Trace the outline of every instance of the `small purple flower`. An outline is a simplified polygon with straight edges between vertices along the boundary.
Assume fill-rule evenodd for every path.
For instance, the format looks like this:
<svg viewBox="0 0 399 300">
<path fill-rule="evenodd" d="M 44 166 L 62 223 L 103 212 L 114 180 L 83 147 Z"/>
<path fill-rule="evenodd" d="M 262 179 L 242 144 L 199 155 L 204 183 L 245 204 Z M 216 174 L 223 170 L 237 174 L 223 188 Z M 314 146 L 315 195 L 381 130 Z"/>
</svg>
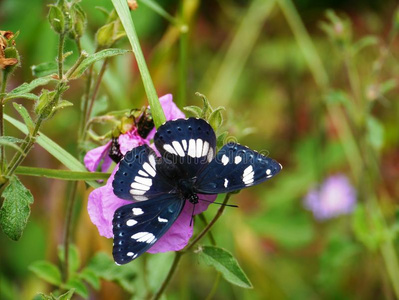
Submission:
<svg viewBox="0 0 399 300">
<path fill-rule="evenodd" d="M 331 176 L 325 180 L 323 184 L 317 189 L 310 190 L 304 199 L 304 204 L 305 208 L 313 212 L 316 219 L 321 220 L 329 219 L 340 215 L 349 214 L 353 211 L 356 203 L 356 192 L 345 175 L 339 174 L 340 175 Z"/>
<path fill-rule="evenodd" d="M 112 162 L 112 161 L 108 154 L 111 146 L 111 140 L 108 143 L 102 146 L 93 149 L 87 152 L 84 158 L 84 163 L 87 169 L 92 172 L 96 171 L 101 162 L 103 162 L 101 166 L 101 171 L 106 172 L 109 168 Z M 146 144 L 150 145 L 150 140 L 154 137 L 155 133 L 155 127 L 144 140 L 137 132 L 137 128 L 133 127 L 131 131 L 121 134 L 118 138 L 118 142 L 120 146 L 120 151 L 124 156 L 127 152 L 136 147 L 141 145 Z M 173 97 L 170 93 L 159 98 L 160 102 L 165 114 L 166 119 L 169 120 L 181 118 L 185 117 L 184 113 L 180 111 L 173 101 Z"/>
<path fill-rule="evenodd" d="M 100 235 L 109 238 L 113 238 L 112 223 L 114 213 L 118 208 L 132 202 L 116 197 L 113 192 L 112 183 L 115 174 L 118 169 L 117 165 L 107 181 L 106 185 L 92 191 L 89 196 L 88 203 L 88 212 L 91 220 L 98 228 Z M 193 233 L 193 226 L 190 225 L 194 205 L 187 201 L 181 214 L 164 236 L 155 243 L 148 252 L 153 253 L 181 250 L 186 246 Z M 91 171 L 96 170 L 101 161 L 103 161 L 102 168 L 103 172 L 107 170 L 111 164 L 111 160 L 108 154 L 112 142 L 108 142 L 107 144 L 89 151 L 86 155 L 84 161 L 87 168 Z M 131 131 L 120 135 L 118 141 L 120 146 L 120 150 L 123 155 L 128 151 L 140 145 L 149 144 L 155 133 L 155 129 L 150 132 L 146 139 L 140 138 L 135 127 Z M 167 120 L 186 117 L 173 102 L 172 95 L 169 94 L 159 98 Z M 195 207 L 194 214 L 198 214 L 206 210 L 210 202 L 200 201 Z M 213 201 L 217 195 L 199 195 L 199 198 L 208 201 Z"/>
</svg>

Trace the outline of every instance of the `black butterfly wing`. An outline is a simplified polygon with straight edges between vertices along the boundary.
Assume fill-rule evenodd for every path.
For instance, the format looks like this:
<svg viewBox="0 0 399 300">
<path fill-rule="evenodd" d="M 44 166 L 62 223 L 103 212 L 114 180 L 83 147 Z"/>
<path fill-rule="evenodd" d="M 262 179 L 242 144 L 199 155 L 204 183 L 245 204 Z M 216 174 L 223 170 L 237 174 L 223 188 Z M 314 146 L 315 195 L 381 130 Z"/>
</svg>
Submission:
<svg viewBox="0 0 399 300">
<path fill-rule="evenodd" d="M 115 196 L 123 199 L 141 201 L 153 198 L 168 192 L 174 188 L 163 177 L 161 173 L 157 171 L 157 165 L 159 165 L 159 159 L 154 151 L 147 145 L 143 145 L 133 149 L 127 153 L 120 162 L 118 171 L 116 173 L 112 184 Z"/>
<path fill-rule="evenodd" d="M 230 143 L 223 146 L 214 159 L 199 175 L 196 181 L 196 188 L 197 192 L 205 194 L 211 194 L 231 192 L 255 185 L 260 183 L 275 176 L 283 167 L 276 161 L 246 147 L 235 143 Z"/>
<path fill-rule="evenodd" d="M 214 158 L 216 151 L 216 137 L 213 129 L 204 119 L 189 118 L 187 119 L 179 119 L 172 121 L 168 121 L 159 127 L 154 137 L 155 144 L 162 157 L 168 162 L 173 164 L 180 170 L 179 175 L 183 178 L 191 178 L 195 176 Z"/>
<path fill-rule="evenodd" d="M 113 255 L 114 259 L 117 264 L 125 264 L 135 259 L 152 247 L 157 240 L 162 237 L 176 220 L 180 214 L 184 206 L 185 201 L 181 199 L 175 194 L 166 194 L 154 199 L 134 203 L 123 206 L 116 210 L 113 221 L 113 230 L 114 238 Z"/>
</svg>

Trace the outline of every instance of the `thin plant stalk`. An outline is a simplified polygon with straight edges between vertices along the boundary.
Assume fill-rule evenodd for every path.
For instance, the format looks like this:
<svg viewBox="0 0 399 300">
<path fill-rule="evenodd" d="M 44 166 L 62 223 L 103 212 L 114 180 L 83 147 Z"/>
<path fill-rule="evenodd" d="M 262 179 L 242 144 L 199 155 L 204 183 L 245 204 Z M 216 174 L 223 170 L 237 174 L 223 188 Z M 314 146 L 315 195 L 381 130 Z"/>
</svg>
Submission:
<svg viewBox="0 0 399 300">
<path fill-rule="evenodd" d="M 212 227 L 220 217 L 222 215 L 227 203 L 232 195 L 231 193 L 227 193 L 222 204 L 218 210 L 216 214 L 206 227 L 196 236 L 194 240 L 190 243 L 181 251 L 176 252 L 174 260 L 170 269 L 166 277 L 161 286 L 154 296 L 153 296 L 152 300 L 156 300 L 160 298 L 165 290 L 169 284 L 173 276 L 176 271 L 182 255 L 186 253 L 190 250 L 205 236 L 209 233 Z"/>
<path fill-rule="evenodd" d="M 187 30 L 180 30 L 179 48 L 178 65 L 178 82 L 177 105 L 181 107 L 185 106 L 187 93 L 187 77 L 188 71 L 187 73 L 188 60 L 188 29 L 186 25 L 185 27 Z M 180 1 L 180 17 L 183 22 L 185 21 L 184 9 L 184 5 L 185 1 Z"/>
<path fill-rule="evenodd" d="M 2 74 L 2 78 L 0 94 L 2 94 L 0 101 L 0 137 L 4 136 L 4 102 L 5 94 L 7 83 L 8 75 L 7 77 L 7 72 L 3 71 Z M 4 147 L 2 144 L 0 147 L 0 169 L 1 173 L 3 173 L 5 168 L 5 156 Z"/>
<path fill-rule="evenodd" d="M 72 226 L 72 221 L 74 205 L 76 201 L 77 195 L 77 191 L 78 183 L 79 182 L 75 181 L 72 184 L 71 193 L 68 199 L 67 204 L 65 227 L 64 240 L 64 263 L 62 267 L 62 276 L 63 282 L 67 282 L 69 275 L 69 251 L 71 238 Z"/>
</svg>

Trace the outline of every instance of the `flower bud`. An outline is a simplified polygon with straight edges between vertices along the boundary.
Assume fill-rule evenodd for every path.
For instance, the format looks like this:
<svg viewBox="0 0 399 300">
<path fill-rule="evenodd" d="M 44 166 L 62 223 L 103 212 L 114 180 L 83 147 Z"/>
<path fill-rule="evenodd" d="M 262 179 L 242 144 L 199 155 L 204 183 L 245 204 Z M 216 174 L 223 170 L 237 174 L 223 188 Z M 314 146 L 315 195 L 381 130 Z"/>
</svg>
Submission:
<svg viewBox="0 0 399 300">
<path fill-rule="evenodd" d="M 50 11 L 49 9 L 48 19 L 50 23 L 51 26 L 55 32 L 59 34 L 63 34 L 65 30 L 66 26 L 65 25 L 65 19 L 64 15 L 62 11 L 59 7 L 54 5 L 50 5 Z"/>
</svg>

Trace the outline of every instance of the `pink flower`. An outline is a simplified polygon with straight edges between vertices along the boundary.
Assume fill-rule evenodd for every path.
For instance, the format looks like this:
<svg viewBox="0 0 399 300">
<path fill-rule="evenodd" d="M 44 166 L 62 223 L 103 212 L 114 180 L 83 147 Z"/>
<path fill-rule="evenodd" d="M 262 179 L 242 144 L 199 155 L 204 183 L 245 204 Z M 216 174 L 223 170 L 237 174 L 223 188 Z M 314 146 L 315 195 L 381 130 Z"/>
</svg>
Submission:
<svg viewBox="0 0 399 300">
<path fill-rule="evenodd" d="M 92 191 L 89 196 L 88 203 L 88 212 L 92 222 L 98 228 L 100 235 L 109 238 L 113 238 L 112 223 L 114 213 L 118 208 L 132 202 L 116 197 L 113 192 L 112 183 L 115 174 L 118 169 L 118 165 L 112 173 L 105 185 Z M 193 226 L 190 226 L 193 204 L 187 201 L 181 214 L 165 235 L 161 238 L 152 246 L 148 252 L 153 253 L 181 250 L 186 246 L 193 233 Z M 103 162 L 101 168 L 103 172 L 107 170 L 111 164 L 111 160 L 108 154 L 112 142 L 108 142 L 107 144 L 89 151 L 84 158 L 85 166 L 91 171 L 95 171 L 99 165 L 102 160 Z M 140 145 L 149 144 L 155 133 L 155 129 L 152 130 L 145 140 L 138 135 L 136 127 L 131 131 L 120 135 L 118 141 L 120 146 L 120 150 L 123 155 L 128 151 Z M 159 98 L 167 120 L 169 120 L 186 117 L 184 115 L 173 102 L 171 93 Z M 195 207 L 194 214 L 199 214 L 207 209 L 209 202 L 200 201 Z M 217 195 L 199 195 L 199 198 L 208 201 L 213 201 Z"/>
<path fill-rule="evenodd" d="M 107 172 L 112 162 L 112 161 L 108 154 L 111 146 L 111 140 L 108 143 L 102 146 L 93 149 L 87 152 L 84 158 L 84 163 L 87 169 L 92 172 L 96 171 L 101 162 L 103 162 L 101 166 L 101 172 Z M 137 128 L 134 127 L 132 130 L 124 134 L 122 134 L 118 137 L 118 141 L 120 146 L 120 150 L 123 155 L 127 152 L 136 147 L 141 145 L 146 144 L 150 145 L 150 140 L 154 137 L 155 133 L 155 128 L 151 131 L 145 139 L 140 136 L 137 131 Z M 181 118 L 185 117 L 184 113 L 179 110 L 179 109 L 173 101 L 173 97 L 170 93 L 159 98 L 160 102 L 165 114 L 166 119 L 169 120 Z"/>
<path fill-rule="evenodd" d="M 329 219 L 344 214 L 350 214 L 353 210 L 356 204 L 356 192 L 345 175 L 341 174 L 339 175 L 331 176 L 325 180 L 323 184 L 317 189 L 313 189 L 309 191 L 304 200 L 304 205 L 308 210 L 312 211 L 316 219 L 321 220 Z"/>
</svg>

